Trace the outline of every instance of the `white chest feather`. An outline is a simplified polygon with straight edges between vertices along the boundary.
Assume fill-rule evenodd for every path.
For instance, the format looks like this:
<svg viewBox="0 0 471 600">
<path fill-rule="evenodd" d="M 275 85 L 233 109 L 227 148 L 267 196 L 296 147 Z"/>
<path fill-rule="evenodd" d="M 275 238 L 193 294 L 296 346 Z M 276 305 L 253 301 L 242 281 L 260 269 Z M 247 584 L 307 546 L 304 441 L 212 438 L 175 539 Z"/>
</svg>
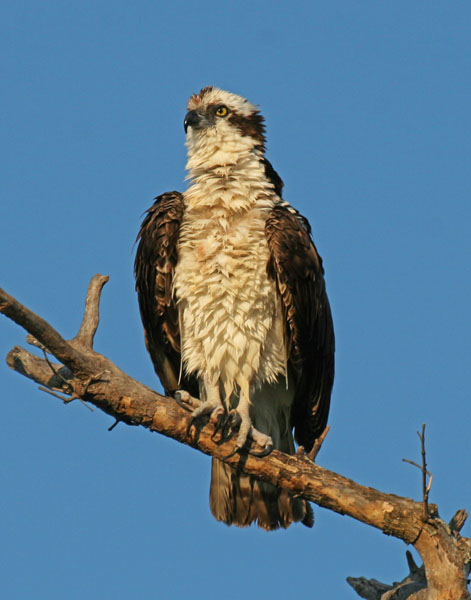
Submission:
<svg viewBox="0 0 471 600">
<path fill-rule="evenodd" d="M 285 357 L 281 313 L 274 282 L 268 279 L 266 269 L 269 253 L 265 235 L 265 223 L 268 211 L 273 204 L 271 189 L 257 189 L 249 174 L 241 184 L 239 179 L 228 182 L 227 178 L 209 177 L 192 185 L 185 196 L 187 206 L 180 234 L 179 249 L 179 261 L 176 269 L 174 285 L 180 313 L 183 365 L 186 371 L 198 373 L 206 383 L 222 383 L 228 395 L 241 382 L 253 383 L 274 382 L 285 369 Z"/>
</svg>

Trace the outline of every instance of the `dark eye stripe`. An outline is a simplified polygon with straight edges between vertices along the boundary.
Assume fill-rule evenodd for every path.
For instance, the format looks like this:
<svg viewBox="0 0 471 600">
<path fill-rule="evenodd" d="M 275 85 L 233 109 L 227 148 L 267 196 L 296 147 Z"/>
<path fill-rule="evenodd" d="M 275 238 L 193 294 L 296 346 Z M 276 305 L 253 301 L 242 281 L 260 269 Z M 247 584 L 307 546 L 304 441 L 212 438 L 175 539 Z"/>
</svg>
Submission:
<svg viewBox="0 0 471 600">
<path fill-rule="evenodd" d="M 263 150 L 265 146 L 265 139 L 264 132 L 265 130 L 263 117 L 257 111 L 246 117 L 234 112 L 228 115 L 228 119 L 230 123 L 237 127 L 242 135 L 252 137 L 258 143 L 259 147 Z"/>
</svg>

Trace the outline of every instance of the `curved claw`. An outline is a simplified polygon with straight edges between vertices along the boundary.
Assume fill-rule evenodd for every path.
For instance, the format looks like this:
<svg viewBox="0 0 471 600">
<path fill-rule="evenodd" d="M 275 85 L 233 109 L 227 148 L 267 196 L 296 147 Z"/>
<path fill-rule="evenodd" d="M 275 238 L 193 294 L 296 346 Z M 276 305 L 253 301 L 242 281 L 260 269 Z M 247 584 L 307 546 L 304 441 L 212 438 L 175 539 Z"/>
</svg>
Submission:
<svg viewBox="0 0 471 600">
<path fill-rule="evenodd" d="M 214 431 L 211 437 L 211 439 L 219 445 L 228 441 L 233 438 L 234 432 L 232 429 L 233 418 L 232 415 L 225 413 L 218 415 L 218 416 Z M 217 440 L 215 440 L 216 434 L 220 431 L 220 438 Z"/>
<path fill-rule="evenodd" d="M 222 413 L 218 415 L 213 434 L 211 436 L 211 440 L 215 441 L 216 434 L 221 430 L 222 430 L 221 437 L 224 432 L 224 431 L 226 424 L 226 416 Z"/>
<path fill-rule="evenodd" d="M 241 449 L 240 447 L 236 445 L 233 451 L 226 456 L 223 457 L 223 460 L 228 459 L 234 456 L 235 454 L 240 453 Z"/>
<path fill-rule="evenodd" d="M 191 432 L 191 429 L 194 424 L 195 418 L 191 418 L 186 430 L 186 435 L 189 436 L 190 436 Z"/>
<path fill-rule="evenodd" d="M 184 409 L 189 412 L 193 412 L 193 408 L 192 408 L 183 402 L 178 394 L 177 393 L 174 397 L 174 399 L 177 403 L 178 405 Z"/>
<path fill-rule="evenodd" d="M 221 437 L 217 444 L 220 444 L 226 442 L 230 440 L 231 440 L 235 433 L 232 429 L 227 419 L 226 419 L 221 432 Z"/>
<path fill-rule="evenodd" d="M 240 415 L 236 410 L 231 410 L 228 416 L 228 422 L 229 426 L 233 429 L 239 428 L 242 422 L 242 419 Z"/>
<path fill-rule="evenodd" d="M 267 456 L 273 451 L 274 447 L 272 444 L 268 444 L 265 449 L 259 452 L 251 450 L 248 450 L 248 454 L 249 454 L 256 457 L 263 457 Z"/>
</svg>

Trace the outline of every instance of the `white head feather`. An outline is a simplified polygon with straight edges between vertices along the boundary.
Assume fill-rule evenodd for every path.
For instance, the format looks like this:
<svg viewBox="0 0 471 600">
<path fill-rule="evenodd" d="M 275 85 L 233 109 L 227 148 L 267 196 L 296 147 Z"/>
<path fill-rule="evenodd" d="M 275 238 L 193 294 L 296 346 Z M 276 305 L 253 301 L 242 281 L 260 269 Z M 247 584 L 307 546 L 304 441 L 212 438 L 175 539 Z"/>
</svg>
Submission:
<svg viewBox="0 0 471 600">
<path fill-rule="evenodd" d="M 223 167 L 234 166 L 255 153 L 260 156 L 264 151 L 263 120 L 256 106 L 240 96 L 215 87 L 205 87 L 197 94 L 191 96 L 188 103 L 188 110 L 197 112 L 202 115 L 208 115 L 205 125 L 200 127 L 188 127 L 186 143 L 188 150 L 188 161 L 187 166 L 190 180 L 200 175 L 202 170 L 207 170 L 216 167 Z M 211 117 L 211 109 L 217 106 L 226 106 L 229 112 L 225 118 Z"/>
</svg>

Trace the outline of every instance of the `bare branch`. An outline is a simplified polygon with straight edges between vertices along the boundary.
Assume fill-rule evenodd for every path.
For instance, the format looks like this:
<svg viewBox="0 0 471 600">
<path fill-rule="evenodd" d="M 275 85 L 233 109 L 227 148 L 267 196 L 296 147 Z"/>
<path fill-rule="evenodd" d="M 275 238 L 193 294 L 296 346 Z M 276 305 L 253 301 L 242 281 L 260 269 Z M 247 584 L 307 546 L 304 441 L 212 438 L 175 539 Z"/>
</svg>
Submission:
<svg viewBox="0 0 471 600">
<path fill-rule="evenodd" d="M 422 488 L 423 492 L 424 514 L 424 518 L 428 519 L 429 515 L 428 504 L 429 491 L 430 492 L 432 481 L 432 476 L 428 473 L 427 468 L 426 458 L 425 443 L 425 432 L 426 424 L 422 424 L 422 433 L 416 432 L 421 442 L 422 468 Z M 429 483 L 427 486 L 427 473 L 430 477 Z"/>
<path fill-rule="evenodd" d="M 113 431 L 113 430 L 121 421 L 118 419 L 116 419 L 114 423 L 109 427 L 108 426 L 108 430 L 109 432 Z"/>
<path fill-rule="evenodd" d="M 412 465 L 420 469 L 422 473 L 422 483 L 423 501 L 424 511 L 423 518 L 426 522 L 430 516 L 428 502 L 429 494 L 433 480 L 432 474 L 427 470 L 425 446 L 425 424 L 422 425 L 422 433 L 416 432 L 421 442 L 421 446 L 422 466 L 413 461 L 403 458 L 402 461 Z M 427 484 L 427 474 L 429 476 L 429 480 Z"/>
<path fill-rule="evenodd" d="M 364 577 L 356 578 L 348 577 L 347 581 L 362 598 L 374 600 L 403 600 L 410 599 L 419 600 L 420 598 L 427 599 L 426 593 L 427 584 L 424 567 L 418 567 L 415 562 L 410 552 L 406 550 L 406 557 L 410 573 L 401 581 L 391 585 L 385 584 L 373 579 L 368 580 Z"/>
<path fill-rule="evenodd" d="M 42 351 L 44 356 L 44 359 L 48 365 L 54 375 L 55 375 L 63 382 L 68 390 L 69 395 L 73 393 L 73 388 L 69 382 L 62 376 L 50 361 L 48 357 L 46 348 L 36 340 L 35 339 L 36 343 L 34 345 L 38 344 Z M 32 336 L 27 336 L 33 339 Z"/>
<path fill-rule="evenodd" d="M 49 394 L 56 398 L 57 398 L 62 401 L 66 404 L 70 402 L 70 397 L 66 396 L 63 396 L 43 386 L 38 386 L 39 390 Z"/>
<path fill-rule="evenodd" d="M 307 455 L 309 459 L 315 462 L 315 460 L 321 448 L 326 437 L 330 430 L 330 426 L 328 425 L 327 425 L 319 438 L 316 439 L 312 449 L 311 450 Z"/>
<path fill-rule="evenodd" d="M 99 321 L 99 304 L 103 286 L 108 282 L 109 277 L 96 274 L 90 281 L 85 304 L 84 316 L 79 331 L 74 339 L 79 343 L 89 348 L 93 348 L 93 342 Z"/>
<path fill-rule="evenodd" d="M 468 516 L 468 515 L 465 509 L 459 509 L 452 518 L 449 523 L 449 528 L 453 531 L 460 532 L 466 521 Z"/>
<path fill-rule="evenodd" d="M 19 302 L 0 288 L 0 312 L 11 319 L 26 330 L 32 335 L 57 358 L 74 372 L 81 373 L 86 373 L 89 366 L 88 362 L 81 352 L 72 347 L 56 330 L 44 320 Z"/>
<path fill-rule="evenodd" d="M 411 574 L 416 573 L 420 570 L 420 567 L 416 564 L 411 552 L 410 551 L 406 551 L 406 557 L 409 568 Z"/>
<path fill-rule="evenodd" d="M 359 596 L 367 600 L 381 600 L 385 593 L 393 589 L 393 586 L 382 583 L 374 579 L 369 580 L 364 577 L 347 577 L 346 580 L 353 589 L 357 592 Z"/>
<path fill-rule="evenodd" d="M 64 404 L 67 404 L 71 402 L 76 399 L 78 399 L 86 408 L 92 412 L 94 412 L 94 409 L 83 400 L 83 399 L 72 396 L 61 396 L 61 395 L 42 386 L 38 386 L 39 390 L 49 394 L 63 401 Z"/>
</svg>

